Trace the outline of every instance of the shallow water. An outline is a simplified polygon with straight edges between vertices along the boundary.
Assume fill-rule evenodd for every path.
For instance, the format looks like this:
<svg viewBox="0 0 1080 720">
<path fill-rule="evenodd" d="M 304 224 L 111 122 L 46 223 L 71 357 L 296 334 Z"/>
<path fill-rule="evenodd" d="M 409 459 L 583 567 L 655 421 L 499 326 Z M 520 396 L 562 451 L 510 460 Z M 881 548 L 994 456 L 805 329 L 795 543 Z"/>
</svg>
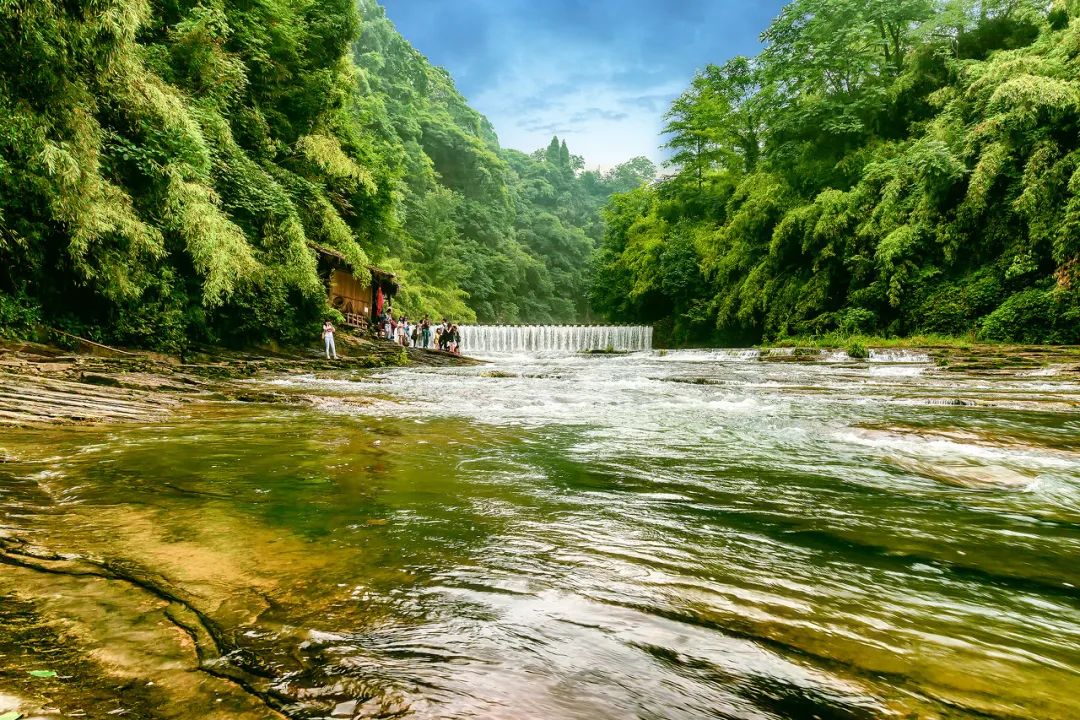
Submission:
<svg viewBox="0 0 1080 720">
<path fill-rule="evenodd" d="M 146 568 L 184 591 L 224 631 L 236 663 L 265 674 L 296 717 L 321 717 L 346 700 L 357 699 L 359 716 L 383 713 L 432 718 L 1075 718 L 1080 710 L 1080 377 L 1067 372 L 967 375 L 936 370 L 923 357 L 890 355 L 872 363 L 761 362 L 746 353 L 696 351 L 595 357 L 501 357 L 479 368 L 395 370 L 368 376 L 259 380 L 312 399 L 313 407 L 206 405 L 166 425 L 6 433 L 1 442 L 8 481 L 0 494 L 0 524 L 27 531 L 40 546 Z"/>
</svg>

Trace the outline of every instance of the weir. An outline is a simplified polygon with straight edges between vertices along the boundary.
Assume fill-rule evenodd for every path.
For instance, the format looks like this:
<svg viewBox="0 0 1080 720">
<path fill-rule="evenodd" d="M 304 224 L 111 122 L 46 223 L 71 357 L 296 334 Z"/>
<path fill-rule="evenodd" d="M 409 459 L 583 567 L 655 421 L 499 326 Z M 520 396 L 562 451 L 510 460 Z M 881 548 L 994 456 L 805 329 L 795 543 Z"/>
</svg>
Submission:
<svg viewBox="0 0 1080 720">
<path fill-rule="evenodd" d="M 508 353 L 557 352 L 582 352 L 596 350 L 610 350 L 624 352 L 646 351 L 652 349 L 653 328 L 648 326 L 565 326 L 555 325 L 533 326 L 479 325 L 460 327 L 462 350 L 470 355 L 479 352 Z"/>
</svg>

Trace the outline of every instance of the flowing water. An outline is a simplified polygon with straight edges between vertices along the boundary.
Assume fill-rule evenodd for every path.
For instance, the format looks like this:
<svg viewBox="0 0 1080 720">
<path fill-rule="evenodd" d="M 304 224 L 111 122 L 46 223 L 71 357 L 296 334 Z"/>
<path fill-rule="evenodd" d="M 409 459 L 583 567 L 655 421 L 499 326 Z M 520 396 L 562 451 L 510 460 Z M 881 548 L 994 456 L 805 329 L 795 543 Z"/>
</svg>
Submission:
<svg viewBox="0 0 1080 720">
<path fill-rule="evenodd" d="M 653 328 L 648 326 L 564 326 L 462 326 L 460 330 L 463 350 L 466 354 L 517 353 L 558 353 L 596 351 L 633 352 L 652 350 Z"/>
<path fill-rule="evenodd" d="M 234 663 L 259 670 L 295 718 L 346 714 L 427 718 L 820 718 L 1033 718 L 1065 720 L 1080 717 L 1080 379 L 1070 367 L 997 374 L 946 372 L 911 354 L 882 354 L 870 362 L 763 362 L 751 351 L 690 351 L 619 356 L 501 356 L 482 368 L 396 369 L 367 376 L 294 377 L 255 381 L 308 398 L 311 406 L 205 405 L 164 425 L 5 432 L 0 524 L 29 532 L 40 546 L 142 569 L 185 591 L 221 632 Z M 103 599 L 75 588 L 50 599 L 64 614 L 87 614 Z M 119 638 L 126 615 L 116 609 L 103 622 Z M 204 708 L 195 703 L 165 716 L 202 719 Z"/>
</svg>

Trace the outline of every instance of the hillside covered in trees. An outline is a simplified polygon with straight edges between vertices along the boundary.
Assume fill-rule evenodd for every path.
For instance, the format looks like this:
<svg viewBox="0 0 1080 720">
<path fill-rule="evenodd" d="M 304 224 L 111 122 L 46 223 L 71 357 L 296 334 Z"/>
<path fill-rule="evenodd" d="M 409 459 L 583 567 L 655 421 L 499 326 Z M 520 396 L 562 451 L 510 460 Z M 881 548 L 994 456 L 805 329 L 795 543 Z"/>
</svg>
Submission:
<svg viewBox="0 0 1080 720">
<path fill-rule="evenodd" d="M 0 4 L 0 335 L 20 335 L 45 325 L 106 342 L 178 350 L 194 342 L 237 343 L 304 340 L 327 310 L 313 245 L 334 248 L 360 268 L 371 262 L 397 273 L 403 287 L 397 309 L 482 322 L 578 322 L 595 318 L 655 324 L 669 342 L 736 344 L 825 333 L 944 334 L 1019 341 L 1080 343 L 1080 1 L 1067 0 L 794 0 L 764 33 L 764 52 L 703 69 L 667 114 L 672 173 L 657 183 L 652 163 L 641 157 L 605 173 L 587 170 L 559 138 L 531 155 L 501 148 L 491 124 L 464 101 L 446 70 L 434 67 L 401 37 L 375 0 L 240 2 L 236 0 L 10 0 Z"/>
<path fill-rule="evenodd" d="M 433 67 L 398 34 L 374 0 L 270 0 L 254 3 L 226 0 L 10 0 L 0 4 L 0 333 L 16 336 L 43 324 L 102 341 L 178 350 L 193 342 L 235 343 L 309 339 L 328 308 L 312 245 L 334 248 L 359 268 L 373 262 L 397 273 L 403 287 L 398 310 L 450 315 L 461 321 L 571 321 L 585 316 L 588 263 L 601 234 L 598 210 L 613 192 L 630 190 L 655 173 L 650 163 L 639 160 L 605 174 L 581 171 L 581 161 L 560 141 L 532 155 L 501 149 L 489 123 L 467 105 L 444 70 Z"/>
<path fill-rule="evenodd" d="M 764 34 L 764 52 L 703 69 L 668 112 L 668 135 L 675 173 L 659 183 L 616 196 L 606 210 L 607 228 L 590 292 L 595 308 L 616 320 L 654 322 L 672 342 L 742 343 L 793 336 L 858 333 L 975 335 L 986 340 L 1080 343 L 1080 2 L 1067 0 L 793 0 Z"/>
<path fill-rule="evenodd" d="M 603 174 L 583 169 L 583 161 L 558 140 L 530 155 L 501 148 L 489 121 L 466 104 L 446 71 L 432 66 L 401 37 L 375 0 L 360 0 L 363 27 L 354 58 L 361 74 L 360 114 L 389 152 L 401 195 L 400 222 L 380 222 L 385 232 L 377 257 L 403 260 L 392 267 L 404 272 L 406 297 L 411 305 L 424 305 L 423 296 L 436 297 L 441 312 L 484 322 L 573 322 L 586 317 L 589 262 L 602 234 L 599 210 L 613 193 L 634 189 L 656 174 L 655 166 L 641 157 Z"/>
</svg>

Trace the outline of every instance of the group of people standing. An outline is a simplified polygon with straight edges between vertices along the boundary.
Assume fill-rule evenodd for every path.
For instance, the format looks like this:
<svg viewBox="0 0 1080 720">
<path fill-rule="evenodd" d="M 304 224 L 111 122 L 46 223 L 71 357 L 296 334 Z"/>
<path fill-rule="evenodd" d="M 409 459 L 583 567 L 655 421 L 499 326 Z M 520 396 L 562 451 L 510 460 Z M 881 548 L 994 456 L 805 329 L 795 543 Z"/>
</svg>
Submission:
<svg viewBox="0 0 1080 720">
<path fill-rule="evenodd" d="M 379 319 L 377 330 L 379 336 L 406 347 L 414 347 L 426 349 L 437 349 L 460 356 L 461 335 L 457 325 L 444 318 L 440 324 L 433 326 L 428 316 L 424 316 L 419 323 L 411 323 L 407 316 L 394 317 L 389 306 Z M 327 359 L 337 359 L 334 337 L 335 329 L 332 323 L 328 320 L 323 324 L 322 333 Z"/>
<path fill-rule="evenodd" d="M 394 317 L 391 309 L 387 308 L 379 320 L 378 332 L 380 336 L 406 347 L 416 347 L 426 349 L 437 349 L 455 354 L 460 354 L 460 333 L 457 325 L 449 322 L 445 317 L 439 325 L 433 325 L 427 314 L 418 322 L 411 322 L 407 316 Z"/>
</svg>

